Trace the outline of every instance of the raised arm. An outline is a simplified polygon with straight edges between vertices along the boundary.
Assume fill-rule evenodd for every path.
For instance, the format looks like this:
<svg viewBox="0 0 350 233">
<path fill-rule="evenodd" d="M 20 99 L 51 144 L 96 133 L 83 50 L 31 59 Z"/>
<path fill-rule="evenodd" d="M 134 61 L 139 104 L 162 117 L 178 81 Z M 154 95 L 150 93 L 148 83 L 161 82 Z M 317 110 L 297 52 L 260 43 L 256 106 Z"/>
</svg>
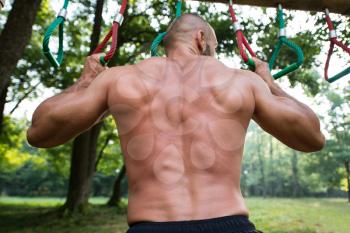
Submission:
<svg viewBox="0 0 350 233">
<path fill-rule="evenodd" d="M 99 121 L 107 112 L 108 108 L 107 103 L 108 87 L 111 79 L 108 76 L 108 71 L 102 72 L 106 69 L 100 65 L 98 60 L 98 56 L 87 57 L 81 78 L 72 86 L 61 93 L 42 102 L 35 111 L 33 115 L 31 127 L 27 130 L 27 141 L 33 146 L 41 148 L 48 148 L 57 146 L 63 144 L 89 128 Z"/>
<path fill-rule="evenodd" d="M 254 78 L 252 86 L 255 98 L 255 109 L 253 118 L 262 128 L 285 144 L 293 149 L 305 152 L 312 152 L 321 150 L 324 146 L 325 142 L 324 136 L 320 130 L 320 123 L 316 114 L 306 105 L 300 102 L 283 91 L 274 81 L 271 75 L 267 64 L 257 59 L 254 59 L 256 64 L 256 73 L 259 75 L 251 74 Z"/>
</svg>

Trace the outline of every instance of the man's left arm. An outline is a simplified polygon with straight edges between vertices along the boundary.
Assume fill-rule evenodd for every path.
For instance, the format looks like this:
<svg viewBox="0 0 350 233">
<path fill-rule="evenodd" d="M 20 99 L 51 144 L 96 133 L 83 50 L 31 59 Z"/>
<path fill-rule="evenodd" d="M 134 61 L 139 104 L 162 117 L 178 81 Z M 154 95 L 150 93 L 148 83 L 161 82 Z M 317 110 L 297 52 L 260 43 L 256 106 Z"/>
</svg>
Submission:
<svg viewBox="0 0 350 233">
<path fill-rule="evenodd" d="M 33 115 L 31 127 L 27 130 L 27 141 L 33 146 L 41 148 L 51 148 L 65 143 L 79 134 L 87 130 L 100 120 L 104 116 L 108 110 L 108 105 L 107 101 L 108 95 L 108 87 L 111 79 L 107 77 L 109 72 L 102 72 L 106 69 L 100 65 L 97 56 L 93 56 L 87 58 L 82 75 L 76 83 L 61 93 L 46 100 L 38 106 Z"/>
</svg>

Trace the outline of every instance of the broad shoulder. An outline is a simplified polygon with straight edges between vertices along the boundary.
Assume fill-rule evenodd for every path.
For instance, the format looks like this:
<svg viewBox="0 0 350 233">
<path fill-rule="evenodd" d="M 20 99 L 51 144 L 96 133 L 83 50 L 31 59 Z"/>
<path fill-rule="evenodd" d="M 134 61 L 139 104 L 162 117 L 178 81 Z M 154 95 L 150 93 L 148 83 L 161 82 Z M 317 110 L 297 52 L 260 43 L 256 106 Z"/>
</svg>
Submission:
<svg viewBox="0 0 350 233">
<path fill-rule="evenodd" d="M 214 68 L 218 70 L 227 71 L 230 69 L 229 67 L 224 64 L 224 63 L 217 59 L 213 57 L 205 56 L 201 56 L 200 58 L 203 62 L 205 67 L 210 68 Z"/>
<path fill-rule="evenodd" d="M 102 72 L 97 78 L 99 82 L 104 84 L 106 87 L 111 86 L 117 82 L 120 86 L 122 80 L 127 80 L 127 83 L 134 82 L 140 79 L 141 76 L 140 73 L 148 74 L 146 75 L 151 76 L 159 76 L 161 68 L 165 62 L 165 58 L 151 58 L 143 60 L 138 63 L 131 65 L 117 66 L 109 68 Z"/>
<path fill-rule="evenodd" d="M 227 79 L 231 81 L 229 82 L 237 87 L 238 86 L 244 88 L 252 88 L 255 84 L 257 80 L 262 79 L 256 74 L 248 70 L 239 69 L 226 66 L 224 63 L 214 58 L 210 58 L 212 59 L 206 59 L 205 65 L 206 73 L 210 75 L 216 76 L 221 79 Z"/>
<path fill-rule="evenodd" d="M 206 74 L 206 78 L 221 82 L 224 80 L 230 80 L 232 76 L 232 69 L 225 65 L 224 63 L 214 57 L 204 56 L 199 57 L 199 59 L 201 64 L 202 73 Z"/>
<path fill-rule="evenodd" d="M 164 69 L 166 65 L 167 61 L 168 60 L 164 57 L 152 57 L 143 60 L 133 65 L 133 68 L 135 72 L 139 72 L 146 73 L 152 76 L 152 74 L 157 75 L 159 75 Z"/>
<path fill-rule="evenodd" d="M 244 82 L 253 92 L 254 93 L 261 91 L 264 89 L 268 88 L 267 85 L 261 77 L 255 73 L 251 71 L 247 70 L 237 69 L 233 69 L 232 73 L 233 72 L 234 72 L 236 77 L 242 82 Z"/>
<path fill-rule="evenodd" d="M 135 65 L 140 66 L 148 66 L 153 65 L 160 66 L 165 64 L 167 60 L 167 58 L 165 57 L 153 57 L 145 59 L 144 59 L 135 64 Z"/>
<path fill-rule="evenodd" d="M 129 77 L 133 75 L 135 67 L 133 66 L 135 65 L 125 65 L 123 66 L 117 66 L 109 68 L 102 72 L 97 78 L 107 86 L 109 86 L 116 82 L 120 78 L 128 76 Z"/>
<path fill-rule="evenodd" d="M 103 75 L 107 78 L 111 78 L 118 77 L 122 75 L 124 75 L 133 71 L 134 67 L 133 65 L 125 65 L 123 66 L 117 66 L 109 68 L 103 72 Z"/>
</svg>

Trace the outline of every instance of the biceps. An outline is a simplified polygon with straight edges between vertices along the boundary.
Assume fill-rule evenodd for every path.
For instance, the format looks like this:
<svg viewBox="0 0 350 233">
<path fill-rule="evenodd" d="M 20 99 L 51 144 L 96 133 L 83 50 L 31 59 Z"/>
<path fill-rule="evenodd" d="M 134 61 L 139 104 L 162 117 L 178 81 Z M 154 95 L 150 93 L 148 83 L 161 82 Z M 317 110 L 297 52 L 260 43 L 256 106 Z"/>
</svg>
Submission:
<svg viewBox="0 0 350 233">
<path fill-rule="evenodd" d="M 284 129 L 288 130 L 290 128 L 294 125 L 298 117 L 296 111 L 288 104 L 288 100 L 280 101 L 282 100 L 277 100 L 273 97 L 269 100 L 265 100 L 261 103 L 257 103 L 253 118 L 262 128 L 266 130 L 270 133 L 276 133 Z"/>
<path fill-rule="evenodd" d="M 292 104 L 289 105 L 287 101 L 275 104 L 271 104 L 268 108 L 265 106 L 256 113 L 253 118 L 265 131 L 269 133 L 283 143 L 289 147 L 297 150 L 307 152 L 314 151 L 314 144 L 315 132 L 314 127 L 310 126 L 310 122 L 298 107 Z"/>
<path fill-rule="evenodd" d="M 72 100 L 72 106 L 68 109 L 72 110 L 71 114 L 66 114 L 71 117 L 67 121 L 72 128 L 76 130 L 85 130 L 92 126 L 108 109 L 107 98 L 108 94 L 107 91 L 107 87 L 102 79 L 98 80 L 97 79 L 92 82 L 88 88 L 84 90 L 82 94 L 77 93 L 78 97 L 74 100 Z"/>
<path fill-rule="evenodd" d="M 56 138 L 60 139 L 64 142 L 69 140 L 79 134 L 85 131 L 93 126 L 97 121 L 107 110 L 107 94 L 105 89 L 97 83 L 93 82 L 88 88 L 82 91 L 76 92 L 70 99 L 65 102 L 63 107 L 58 107 L 56 113 L 52 113 L 52 122 L 58 124 L 59 126 L 52 127 L 58 129 L 55 133 Z"/>
<path fill-rule="evenodd" d="M 294 132 L 301 129 L 297 126 L 300 121 L 300 112 L 290 99 L 283 97 L 278 97 L 274 96 L 270 93 L 264 93 L 256 99 L 256 107 L 253 118 L 255 122 L 259 124 L 264 130 L 274 136 L 278 139 L 285 142 L 291 139 L 298 132 Z"/>
<path fill-rule="evenodd" d="M 71 107 L 72 113 L 68 115 L 70 115 L 70 119 L 67 120 L 69 126 L 73 129 L 80 130 L 84 130 L 92 126 L 107 110 L 107 103 L 106 99 L 102 96 L 106 93 L 101 93 L 97 92 L 93 93 L 93 89 L 92 91 L 87 91 L 87 93 L 76 101 L 74 101 Z"/>
</svg>

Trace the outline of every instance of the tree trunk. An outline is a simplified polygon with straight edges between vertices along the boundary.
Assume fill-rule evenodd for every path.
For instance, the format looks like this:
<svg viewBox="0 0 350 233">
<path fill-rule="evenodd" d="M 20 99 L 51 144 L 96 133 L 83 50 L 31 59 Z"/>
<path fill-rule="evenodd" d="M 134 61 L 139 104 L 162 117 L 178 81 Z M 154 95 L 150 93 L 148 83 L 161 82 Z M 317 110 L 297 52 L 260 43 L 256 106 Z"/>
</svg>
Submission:
<svg viewBox="0 0 350 233">
<path fill-rule="evenodd" d="M 10 79 L 4 88 L 5 89 L 1 92 L 0 90 L 0 133 L 1 135 L 3 131 L 4 117 L 4 109 L 5 107 L 7 94 L 9 85 L 10 85 Z M 0 68 L 0 74 L 1 72 L 1 66 Z M 1 64 L 1 60 L 0 62 Z"/>
<path fill-rule="evenodd" d="M 298 156 L 296 152 L 296 151 L 293 150 L 293 153 L 291 161 L 292 165 L 292 181 L 293 197 L 298 197 L 300 194 L 300 187 L 298 173 Z"/>
<path fill-rule="evenodd" d="M 267 184 L 268 195 L 273 196 L 275 196 L 275 190 L 276 186 L 275 184 L 276 178 L 275 180 L 274 164 L 273 157 L 274 159 L 273 153 L 274 155 L 273 145 L 272 136 L 270 136 L 269 139 L 269 173 L 268 178 L 269 182 Z"/>
<path fill-rule="evenodd" d="M 282 173 L 281 171 L 277 171 L 276 173 L 275 171 L 276 184 L 276 188 L 275 192 L 276 196 L 281 197 L 283 197 L 287 195 L 287 193 L 283 190 L 285 190 L 284 177 L 283 179 Z M 284 166 L 282 162 L 282 161 L 281 157 L 279 153 L 276 153 L 277 156 L 276 161 L 275 167 L 278 168 L 280 168 Z"/>
<path fill-rule="evenodd" d="M 64 205 L 68 212 L 69 213 L 81 212 L 85 212 L 88 202 L 89 197 L 91 190 L 91 185 L 93 176 L 95 172 L 96 152 L 97 142 L 101 127 L 101 123 L 99 123 L 90 130 L 83 133 L 76 138 L 73 143 L 73 149 L 71 159 L 71 164 L 68 193 L 65 205 Z"/>
<path fill-rule="evenodd" d="M 345 161 L 344 163 L 346 171 L 347 178 L 348 192 L 348 201 L 350 204 L 350 161 Z"/>
<path fill-rule="evenodd" d="M 99 123 L 87 131 L 83 133 L 74 139 L 73 148 L 71 158 L 71 165 L 68 192 L 66 202 L 63 207 L 64 211 L 70 214 L 77 212 L 84 212 L 88 205 L 88 201 L 91 190 L 92 180 L 95 172 L 96 154 L 96 150 L 98 138 L 103 123 Z M 95 16 L 93 30 L 91 37 L 90 54 L 97 47 L 101 31 L 102 15 L 104 0 L 97 0 L 96 5 Z"/>
<path fill-rule="evenodd" d="M 108 206 L 115 206 L 119 203 L 121 196 L 121 182 L 125 175 L 126 171 L 125 165 L 123 165 L 114 183 L 113 190 L 113 191 L 112 195 L 107 203 Z"/>
<path fill-rule="evenodd" d="M 111 134 L 109 135 L 108 135 L 106 140 L 105 140 L 104 144 L 101 149 L 97 157 L 95 164 L 95 173 L 98 169 L 98 166 L 100 161 L 102 158 L 104 151 L 107 146 L 113 135 Z"/>
<path fill-rule="evenodd" d="M 97 0 L 96 2 L 95 11 L 95 15 L 93 29 L 90 39 L 91 40 L 90 45 L 90 54 L 93 52 L 98 45 L 101 33 L 102 18 L 102 14 L 103 10 L 104 0 Z"/>
<path fill-rule="evenodd" d="M 265 177 L 264 160 L 263 155 L 261 149 L 262 145 L 261 140 L 261 135 L 258 135 L 257 138 L 257 142 L 258 148 L 257 153 L 259 161 L 259 165 L 260 175 L 260 185 L 262 192 L 262 196 L 265 197 L 266 197 L 266 184 Z"/>
<path fill-rule="evenodd" d="M 2 128 L 3 122 L 4 108 L 6 101 L 7 90 L 10 84 L 10 79 L 11 75 L 15 69 L 17 64 L 21 57 L 24 51 L 26 46 L 29 42 L 31 37 L 32 31 L 32 27 L 35 21 L 35 19 L 41 3 L 41 0 L 14 0 L 13 6 L 3 30 L 0 36 L 0 43 L 1 47 L 0 52 L 0 133 Z"/>
</svg>

